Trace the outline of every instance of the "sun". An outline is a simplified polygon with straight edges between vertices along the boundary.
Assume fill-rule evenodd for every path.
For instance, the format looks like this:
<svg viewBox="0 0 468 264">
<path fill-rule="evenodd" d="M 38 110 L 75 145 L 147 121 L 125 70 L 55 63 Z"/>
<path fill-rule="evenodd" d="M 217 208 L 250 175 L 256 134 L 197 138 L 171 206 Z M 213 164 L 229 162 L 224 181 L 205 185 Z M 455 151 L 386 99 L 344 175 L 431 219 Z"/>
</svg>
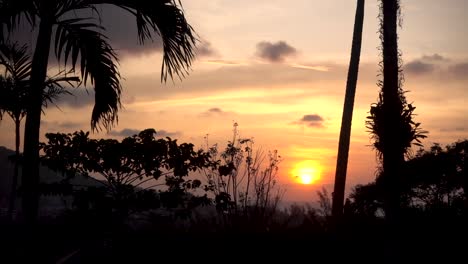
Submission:
<svg viewBox="0 0 468 264">
<path fill-rule="evenodd" d="M 309 184 L 313 183 L 314 179 L 315 180 L 313 176 L 312 175 L 308 173 L 303 173 L 305 174 L 299 175 L 299 179 L 302 184 Z"/>
<path fill-rule="evenodd" d="M 294 168 L 292 172 L 292 174 L 295 179 L 295 181 L 301 184 L 308 185 L 316 183 L 320 178 L 320 170 L 321 172 L 320 166 L 316 162 L 310 161 L 302 161 L 304 162 L 297 163 Z"/>
</svg>

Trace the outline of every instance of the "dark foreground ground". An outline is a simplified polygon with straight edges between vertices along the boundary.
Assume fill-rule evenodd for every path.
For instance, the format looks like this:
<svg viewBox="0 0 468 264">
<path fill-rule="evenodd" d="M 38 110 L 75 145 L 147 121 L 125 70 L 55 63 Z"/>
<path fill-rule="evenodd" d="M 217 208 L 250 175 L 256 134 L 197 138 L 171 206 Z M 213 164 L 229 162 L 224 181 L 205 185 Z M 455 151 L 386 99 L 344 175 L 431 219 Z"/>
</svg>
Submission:
<svg viewBox="0 0 468 264">
<path fill-rule="evenodd" d="M 349 263 L 466 263 L 466 252 L 468 248 L 468 233 L 464 227 L 467 223 L 463 220 L 443 219 L 434 220 L 414 219 L 395 231 L 389 232 L 381 222 L 354 221 L 346 224 L 337 232 L 305 225 L 294 229 L 261 231 L 243 231 L 233 228 L 220 231 L 205 231 L 201 230 L 183 231 L 163 226 L 155 226 L 139 230 L 82 221 L 39 223 L 33 231 L 20 224 L 1 223 L 1 256 L 0 263 L 170 263 L 227 263 L 241 262 L 250 263 L 281 262 L 292 263 L 299 262 L 316 263 L 324 261 L 328 263 L 342 262 Z"/>
</svg>

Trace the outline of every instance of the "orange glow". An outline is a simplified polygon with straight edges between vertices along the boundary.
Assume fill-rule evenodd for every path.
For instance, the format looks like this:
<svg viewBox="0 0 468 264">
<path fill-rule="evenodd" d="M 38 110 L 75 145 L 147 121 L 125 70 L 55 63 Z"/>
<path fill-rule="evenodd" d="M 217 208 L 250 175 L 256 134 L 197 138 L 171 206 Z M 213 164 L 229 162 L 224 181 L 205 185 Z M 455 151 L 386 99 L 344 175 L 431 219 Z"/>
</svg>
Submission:
<svg viewBox="0 0 468 264">
<path fill-rule="evenodd" d="M 318 163 L 313 161 L 308 160 L 306 161 L 300 162 L 296 164 L 292 171 L 292 174 L 296 182 L 307 185 L 316 183 L 320 179 L 321 167 Z"/>
</svg>

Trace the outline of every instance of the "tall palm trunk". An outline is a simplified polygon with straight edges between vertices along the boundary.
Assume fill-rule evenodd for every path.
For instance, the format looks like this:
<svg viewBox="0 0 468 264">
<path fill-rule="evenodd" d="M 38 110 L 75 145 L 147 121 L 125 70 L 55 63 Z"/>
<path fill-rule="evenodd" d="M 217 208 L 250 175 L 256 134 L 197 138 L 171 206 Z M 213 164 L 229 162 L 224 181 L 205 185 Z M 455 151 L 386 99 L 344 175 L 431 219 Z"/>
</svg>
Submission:
<svg viewBox="0 0 468 264">
<path fill-rule="evenodd" d="M 383 102 L 382 106 L 384 122 L 382 147 L 383 163 L 383 170 L 382 181 L 384 186 L 385 198 L 384 204 L 386 217 L 390 222 L 394 222 L 398 217 L 400 193 L 398 184 L 399 180 L 401 167 L 404 161 L 404 155 L 405 151 L 401 148 L 402 144 L 401 134 L 394 131 L 401 131 L 400 127 L 401 125 L 400 119 L 402 108 L 402 103 L 399 91 L 399 59 L 397 37 L 397 28 L 399 5 L 399 0 L 383 0 L 382 5 L 383 18 L 382 29 L 383 63 L 383 86 L 382 90 Z"/>
<path fill-rule="evenodd" d="M 20 126 L 21 118 L 20 116 L 16 116 L 14 117 L 15 127 L 15 157 L 14 174 L 12 180 L 10 196 L 8 211 L 8 216 L 12 221 L 13 217 L 13 211 L 15 210 L 15 206 L 17 193 L 17 183 L 19 175 L 19 164 L 20 150 L 19 152 L 20 144 Z"/>
<path fill-rule="evenodd" d="M 25 126 L 24 153 L 24 158 L 22 178 L 22 183 L 24 194 L 22 201 L 22 206 L 25 219 L 29 224 L 34 224 L 37 219 L 39 200 L 39 143 L 42 97 L 47 70 L 52 31 L 52 23 L 43 17 L 40 22 L 36 46 L 32 62 L 31 79 L 31 91 L 28 102 L 29 102 L 27 113 Z"/>
<path fill-rule="evenodd" d="M 357 0 L 357 5 L 354 28 L 351 53 L 350 64 L 348 74 L 342 120 L 339 142 L 334 189 L 333 195 L 332 214 L 334 218 L 339 218 L 343 212 L 343 207 L 345 187 L 350 141 L 352 121 L 353 110 L 356 87 L 358 76 L 359 65 L 361 49 L 364 14 L 364 0 Z"/>
</svg>

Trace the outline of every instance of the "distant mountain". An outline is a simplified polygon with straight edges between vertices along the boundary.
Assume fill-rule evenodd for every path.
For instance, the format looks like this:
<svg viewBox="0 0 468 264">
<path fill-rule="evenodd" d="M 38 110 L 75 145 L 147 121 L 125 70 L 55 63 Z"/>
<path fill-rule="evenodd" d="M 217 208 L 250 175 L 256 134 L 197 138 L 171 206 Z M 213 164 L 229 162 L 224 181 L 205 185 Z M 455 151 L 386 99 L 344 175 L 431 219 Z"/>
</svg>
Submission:
<svg viewBox="0 0 468 264">
<path fill-rule="evenodd" d="M 15 153 L 14 151 L 3 146 L 0 146 L 0 208 L 6 208 L 8 205 L 9 198 L 11 191 L 12 180 L 14 173 L 14 163 L 10 159 Z M 44 166 L 40 166 L 40 181 L 44 183 L 49 183 L 60 182 L 63 178 L 62 174 L 51 170 Z M 41 197 L 41 203 L 40 201 L 42 207 L 63 207 L 63 200 L 56 197 Z M 71 184 L 83 186 L 95 186 L 98 184 L 92 179 L 87 178 L 80 176 L 78 176 L 70 181 Z M 22 185 L 21 184 L 21 166 L 20 169 L 20 176 L 18 180 L 18 186 Z M 17 207 L 18 209 L 19 205 L 18 203 Z"/>
</svg>

